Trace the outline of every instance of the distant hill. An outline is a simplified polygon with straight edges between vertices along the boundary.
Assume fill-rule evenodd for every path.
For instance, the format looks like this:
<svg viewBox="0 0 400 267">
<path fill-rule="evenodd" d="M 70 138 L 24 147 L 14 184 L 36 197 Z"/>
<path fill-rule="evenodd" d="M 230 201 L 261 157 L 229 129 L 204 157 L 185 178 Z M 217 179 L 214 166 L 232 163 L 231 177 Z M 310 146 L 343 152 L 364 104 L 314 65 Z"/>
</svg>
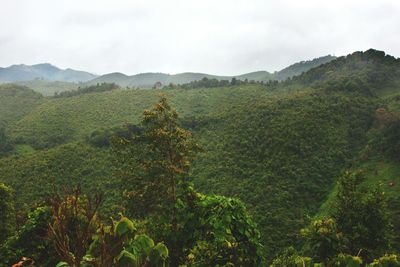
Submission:
<svg viewBox="0 0 400 267">
<path fill-rule="evenodd" d="M 47 63 L 32 65 L 15 65 L 5 68 L 0 68 L 0 83 L 5 83 L 12 82 L 27 86 L 45 95 L 52 95 L 64 91 L 75 89 L 83 86 L 94 85 L 98 83 L 115 83 L 122 87 L 151 88 L 155 83 L 159 82 L 163 85 L 188 83 L 199 80 L 205 77 L 210 79 L 225 80 L 230 80 L 234 78 L 241 80 L 267 81 L 272 80 L 284 80 L 290 77 L 302 74 L 310 69 L 335 59 L 335 57 L 329 55 L 307 61 L 298 62 L 280 71 L 273 73 L 265 71 L 257 71 L 234 76 L 221 76 L 203 73 L 186 72 L 177 74 L 155 73 L 151 72 L 132 75 L 128 75 L 118 72 L 110 73 L 99 76 L 83 71 L 79 71 L 68 68 L 64 70 Z"/>
<path fill-rule="evenodd" d="M 45 64 L 27 65 L 22 64 L 20 65 L 14 65 L 4 68 L 0 68 L 0 82 L 16 82 L 20 81 L 41 80 L 55 81 L 70 82 L 85 82 L 93 79 L 98 76 L 84 71 L 73 70 L 68 68 L 64 70 L 50 64 L 44 63 Z"/>
<path fill-rule="evenodd" d="M 303 61 L 292 65 L 280 71 L 273 73 L 265 71 L 257 71 L 234 76 L 221 76 L 202 73 L 198 73 L 188 72 L 176 74 L 154 73 L 143 73 L 130 76 L 120 73 L 111 73 L 100 76 L 88 82 L 88 84 L 93 84 L 106 82 L 108 83 L 112 82 L 124 87 L 132 87 L 147 88 L 152 87 L 155 83 L 160 82 L 164 85 L 167 85 L 171 83 L 176 84 L 180 84 L 189 83 L 193 81 L 200 80 L 205 77 L 210 79 L 225 80 L 230 80 L 234 78 L 242 80 L 266 81 L 273 80 L 283 80 L 300 74 L 320 65 L 328 62 L 336 58 L 336 57 L 328 55 L 326 56 L 307 61 Z"/>
<path fill-rule="evenodd" d="M 274 78 L 277 80 L 285 80 L 290 77 L 297 76 L 313 68 L 329 62 L 337 58 L 334 56 L 328 55 L 326 56 L 325 56 L 313 59 L 314 60 L 303 61 L 296 63 L 279 71 L 274 73 Z"/>
<path fill-rule="evenodd" d="M 101 83 L 105 82 L 110 83 L 112 82 L 124 87 L 133 87 L 148 88 L 153 86 L 156 82 L 160 82 L 164 85 L 167 85 L 171 83 L 176 84 L 190 83 L 191 81 L 200 80 L 205 77 L 209 78 L 226 79 L 231 79 L 228 77 L 218 76 L 200 73 L 191 73 L 183 73 L 171 75 L 172 74 L 158 73 L 142 73 L 130 76 L 120 73 L 112 73 L 103 75 L 92 80 L 87 83 L 92 84 Z"/>
</svg>

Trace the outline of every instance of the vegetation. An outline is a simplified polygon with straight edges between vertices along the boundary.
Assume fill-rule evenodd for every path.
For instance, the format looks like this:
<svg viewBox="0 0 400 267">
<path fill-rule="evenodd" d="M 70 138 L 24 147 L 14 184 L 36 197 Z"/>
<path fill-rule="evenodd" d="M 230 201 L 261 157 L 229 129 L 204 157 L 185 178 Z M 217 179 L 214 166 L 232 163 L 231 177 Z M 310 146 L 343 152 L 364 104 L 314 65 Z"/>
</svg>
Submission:
<svg viewBox="0 0 400 267">
<path fill-rule="evenodd" d="M 223 82 L 210 78 L 180 86 L 150 90 L 109 90 L 87 93 L 72 92 L 68 97 L 44 97 L 26 88 L 13 85 L 1 85 L 0 116 L 2 122 L 1 147 L 8 147 L 0 160 L 0 182 L 14 189 L 13 206 L 18 207 L 11 217 L 17 228 L 4 236 L 0 251 L 1 264 L 9 266 L 25 257 L 32 259 L 40 266 L 69 265 L 110 266 L 158 264 L 197 266 L 253 266 L 269 264 L 276 266 L 397 266 L 400 249 L 400 201 L 398 153 L 400 103 L 398 94 L 399 60 L 378 51 L 369 50 L 333 60 L 312 69 L 297 77 L 269 84 L 234 80 Z M 79 252 L 75 244 L 52 250 L 57 235 L 64 232 L 58 240 L 86 241 Z M 104 193 L 100 204 L 88 218 L 87 210 L 94 198 L 93 192 Z M 70 194 L 54 196 L 54 190 L 78 187 L 82 188 L 79 197 Z M 59 225 L 69 225 L 68 216 L 81 225 L 72 232 L 66 233 Z M 143 120 L 140 113 L 158 100 L 160 92 L 166 94 L 155 108 L 146 111 Z M 121 234 L 116 233 L 117 225 L 130 229 Z M 74 197 L 77 213 L 70 212 Z M 91 229 L 85 234 L 91 238 L 81 238 L 83 229 Z M 47 225 L 54 227 L 51 236 Z M 64 208 L 53 209 L 52 203 Z"/>
<path fill-rule="evenodd" d="M 56 92 L 54 96 L 55 98 L 68 97 L 78 96 L 78 95 L 91 93 L 100 92 L 112 91 L 113 90 L 120 89 L 120 87 L 114 83 L 101 83 L 103 84 L 99 84 L 91 86 L 83 87 L 84 88 L 79 87 L 75 90 L 67 91 L 63 91 L 59 93 Z"/>
<path fill-rule="evenodd" d="M 99 196 L 92 200 L 81 194 L 79 190 L 63 198 L 54 195 L 50 201 L 52 216 L 48 223 L 49 231 L 42 238 L 49 241 L 61 261 L 58 266 L 103 266 L 142 266 L 146 263 L 158 265 L 165 263 L 168 257 L 172 266 L 188 263 L 205 266 L 214 265 L 246 265 L 257 266 L 262 263 L 261 246 L 259 242 L 259 233 L 240 201 L 216 196 L 210 197 L 197 193 L 186 180 L 191 159 L 190 154 L 194 146 L 190 139 L 190 133 L 179 127 L 176 112 L 169 107 L 164 97 L 151 111 L 145 111 L 141 130 L 136 131 L 131 143 L 126 139 L 118 139 L 115 146 L 118 156 L 116 160 L 122 163 L 123 183 L 134 183 L 127 195 L 125 210 L 143 223 L 145 230 L 155 235 L 158 239 L 166 241 L 167 247 L 160 243 L 155 246 L 152 239 L 142 234 L 133 234 L 134 230 L 133 222 L 126 218 L 112 226 L 110 230 L 101 225 L 98 213 L 101 201 Z M 2 245 L 8 259 L 19 256 L 8 251 L 14 246 L 12 240 L 18 240 L 18 236 L 13 236 Z M 42 254 L 39 248 L 33 247 L 27 254 Z M 160 194 L 154 195 L 156 189 Z M 141 157 L 135 154 L 140 151 Z"/>
<path fill-rule="evenodd" d="M 0 243 L 4 242 L 9 235 L 13 232 L 14 228 L 13 222 L 14 212 L 14 208 L 12 200 L 12 193 L 11 189 L 3 184 L 0 183 L 0 238 Z"/>
</svg>

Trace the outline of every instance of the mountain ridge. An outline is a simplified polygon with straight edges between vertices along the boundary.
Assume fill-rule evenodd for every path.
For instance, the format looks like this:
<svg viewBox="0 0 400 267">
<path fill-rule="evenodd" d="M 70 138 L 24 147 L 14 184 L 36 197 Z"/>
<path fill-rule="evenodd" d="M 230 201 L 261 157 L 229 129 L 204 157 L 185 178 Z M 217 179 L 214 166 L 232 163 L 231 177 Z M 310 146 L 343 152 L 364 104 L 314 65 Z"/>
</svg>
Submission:
<svg viewBox="0 0 400 267">
<path fill-rule="evenodd" d="M 277 80 L 281 81 L 294 76 L 299 75 L 308 70 L 336 59 L 336 56 L 327 55 L 309 60 L 297 62 L 279 71 L 272 73 L 262 70 L 236 75 L 216 75 L 204 73 L 192 72 L 186 72 L 174 74 L 170 74 L 158 72 L 149 72 L 130 75 L 123 74 L 123 78 L 114 76 L 122 73 L 111 73 L 102 75 L 92 80 L 87 82 L 87 84 L 92 85 L 97 83 L 112 82 L 124 87 L 132 87 L 147 88 L 152 87 L 155 83 L 160 82 L 164 85 L 172 84 L 184 84 L 204 78 L 222 80 L 230 80 L 234 78 L 242 80 L 252 80 L 261 82 L 262 81 L 266 82 L 270 80 Z"/>
<path fill-rule="evenodd" d="M 216 75 L 198 72 L 184 72 L 175 74 L 171 74 L 158 72 L 152 72 L 138 73 L 133 75 L 129 75 L 119 72 L 113 72 L 100 75 L 96 75 L 89 72 L 71 69 L 72 68 L 62 69 L 49 63 L 43 63 L 31 65 L 19 64 L 14 65 L 4 68 L 0 67 L 0 83 L 17 82 L 24 82 L 24 86 L 29 81 L 41 80 L 45 82 L 59 82 L 82 83 L 85 85 L 94 85 L 98 83 L 115 83 L 122 87 L 151 88 L 155 83 L 159 82 L 163 85 L 188 83 L 194 81 L 204 78 L 222 80 L 230 80 L 234 78 L 242 80 L 246 80 L 262 81 L 266 82 L 270 80 L 284 80 L 293 76 L 298 75 L 312 68 L 337 58 L 328 54 L 325 56 L 305 61 L 301 61 L 291 65 L 279 71 L 273 73 L 263 70 L 246 73 L 232 76 Z"/>
<path fill-rule="evenodd" d="M 97 75 L 87 72 L 73 69 L 69 68 L 65 69 L 61 69 L 49 63 L 41 63 L 32 65 L 19 64 L 15 64 L 5 68 L 0 68 L 0 82 L 13 82 L 35 80 L 62 81 L 63 82 L 85 82 L 94 79 Z"/>
</svg>

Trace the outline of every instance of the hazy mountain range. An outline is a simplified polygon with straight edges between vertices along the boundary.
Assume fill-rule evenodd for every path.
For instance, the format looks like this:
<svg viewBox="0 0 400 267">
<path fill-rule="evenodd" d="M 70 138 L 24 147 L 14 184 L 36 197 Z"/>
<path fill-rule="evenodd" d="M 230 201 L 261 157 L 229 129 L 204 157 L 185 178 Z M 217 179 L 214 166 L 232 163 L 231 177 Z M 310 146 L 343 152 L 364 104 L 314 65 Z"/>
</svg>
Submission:
<svg viewBox="0 0 400 267">
<path fill-rule="evenodd" d="M 88 85 L 106 82 L 110 83 L 112 82 L 124 87 L 137 87 L 144 88 L 153 86 L 156 82 L 160 82 L 164 85 L 171 84 L 181 84 L 190 82 L 195 80 L 199 80 L 205 77 L 210 79 L 227 80 L 234 78 L 245 80 L 245 79 L 258 81 L 279 80 L 284 80 L 288 78 L 302 73 L 312 68 L 328 62 L 336 58 L 336 57 L 330 55 L 307 61 L 301 61 L 279 71 L 272 73 L 265 71 L 258 71 L 235 76 L 220 76 L 209 74 L 188 72 L 176 74 L 156 73 L 143 73 L 130 76 L 122 73 L 110 73 L 99 76 L 88 72 L 70 69 L 61 69 L 48 63 L 32 65 L 14 65 L 4 68 L 0 68 L 0 82 L 5 83 L 16 82 L 29 86 L 32 82 L 32 88 L 37 87 L 34 85 L 46 86 L 46 83 L 50 83 L 53 87 L 54 82 L 83 83 Z"/>
<path fill-rule="evenodd" d="M 52 65 L 48 63 L 42 63 L 44 64 L 28 65 L 21 64 L 19 65 L 13 65 L 6 68 L 0 68 L 0 81 L 5 82 L 15 82 L 20 81 L 39 80 L 56 81 L 71 82 L 85 82 L 93 79 L 98 76 L 88 72 L 75 70 L 69 68 L 64 70 Z"/>
</svg>

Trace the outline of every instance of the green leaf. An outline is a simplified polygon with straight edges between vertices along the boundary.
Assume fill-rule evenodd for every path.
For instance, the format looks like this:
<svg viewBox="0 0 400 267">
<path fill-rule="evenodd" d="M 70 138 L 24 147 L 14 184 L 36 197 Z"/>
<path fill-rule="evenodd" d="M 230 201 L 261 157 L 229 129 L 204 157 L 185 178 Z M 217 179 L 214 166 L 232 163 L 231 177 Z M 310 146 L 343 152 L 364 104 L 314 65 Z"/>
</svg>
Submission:
<svg viewBox="0 0 400 267">
<path fill-rule="evenodd" d="M 157 251 L 159 256 L 165 260 L 167 257 L 168 259 L 169 252 L 167 247 L 162 243 L 158 243 L 153 249 L 153 251 Z"/>
<path fill-rule="evenodd" d="M 162 243 L 158 243 L 152 250 L 149 256 L 150 262 L 153 265 L 159 266 L 160 265 L 165 262 L 165 261 L 168 257 L 168 251 L 167 247 L 163 244 Z"/>
<path fill-rule="evenodd" d="M 151 251 L 154 246 L 154 242 L 151 238 L 144 234 L 139 235 L 135 236 L 134 245 L 137 247 L 147 255 L 149 255 Z"/>
<path fill-rule="evenodd" d="M 60 262 L 55 266 L 58 267 L 69 267 L 68 263 L 66 262 Z"/>
<path fill-rule="evenodd" d="M 117 257 L 116 259 L 118 264 L 118 266 L 124 267 L 125 266 L 135 266 L 139 265 L 140 262 L 138 257 L 135 255 L 125 250 L 123 250 Z"/>
<path fill-rule="evenodd" d="M 118 221 L 115 227 L 115 233 L 120 237 L 127 234 L 132 234 L 136 229 L 132 221 L 125 217 L 124 217 L 119 221 Z"/>
</svg>

